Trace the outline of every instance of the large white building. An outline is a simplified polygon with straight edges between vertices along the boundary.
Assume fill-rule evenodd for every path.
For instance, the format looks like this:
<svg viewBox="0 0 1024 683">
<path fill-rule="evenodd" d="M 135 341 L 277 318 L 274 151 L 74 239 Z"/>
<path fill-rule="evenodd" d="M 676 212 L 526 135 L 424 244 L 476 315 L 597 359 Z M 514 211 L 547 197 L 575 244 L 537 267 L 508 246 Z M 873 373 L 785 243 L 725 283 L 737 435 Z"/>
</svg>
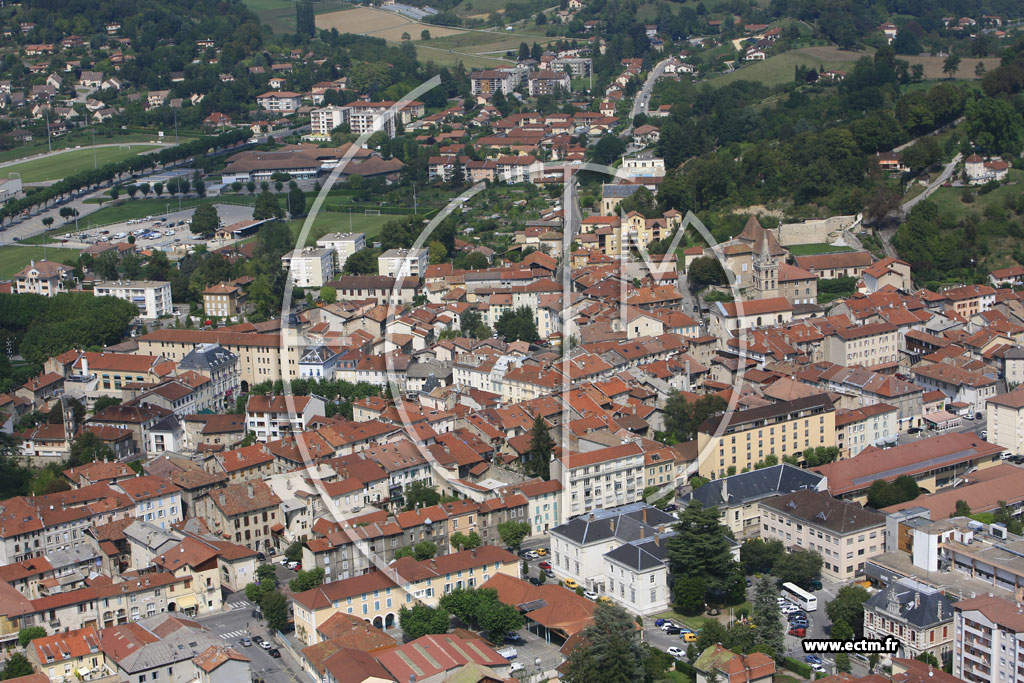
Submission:
<svg viewBox="0 0 1024 683">
<path fill-rule="evenodd" d="M 429 253 L 426 248 L 418 249 L 389 249 L 378 256 L 378 274 L 390 277 L 419 277 L 424 274 L 427 266 Z"/>
<path fill-rule="evenodd" d="M 333 250 L 335 254 L 335 265 L 337 273 L 341 271 L 350 256 L 366 247 L 365 233 L 346 232 L 348 233 L 331 233 L 323 235 L 315 242 L 319 247 Z"/>
<path fill-rule="evenodd" d="M 282 267 L 287 270 L 294 285 L 302 287 L 310 287 L 319 288 L 334 277 L 335 271 L 335 253 L 332 249 L 312 247 L 307 247 L 291 251 L 282 256 Z"/>
<path fill-rule="evenodd" d="M 330 137 L 331 132 L 336 128 L 346 122 L 347 118 L 347 109 L 333 105 L 320 108 L 310 111 L 310 117 L 311 137 L 326 139 Z"/>
<path fill-rule="evenodd" d="M 645 471 L 645 455 L 639 444 L 628 442 L 618 446 L 608 447 L 586 452 L 568 454 L 551 462 L 551 478 L 559 480 L 562 486 L 562 513 L 571 516 L 592 511 L 598 508 L 608 509 L 638 501 L 643 494 Z"/>
<path fill-rule="evenodd" d="M 552 570 L 559 579 L 572 579 L 588 589 L 608 596 L 633 613 L 650 614 L 667 609 L 670 602 L 665 548 L 676 517 L 641 502 L 606 510 L 599 509 L 571 520 L 550 530 Z"/>
<path fill-rule="evenodd" d="M 128 301 L 138 307 L 140 317 L 147 319 L 154 319 L 173 313 L 173 307 L 170 283 L 157 281 L 102 281 L 95 284 L 93 291 L 94 296 L 111 296 Z"/>
<path fill-rule="evenodd" d="M 1024 618 L 1015 602 L 989 594 L 963 600 L 954 604 L 954 637 L 952 674 L 960 679 L 974 683 L 1011 682 L 1021 680 L 1020 670 L 1024 670 Z"/>
<path fill-rule="evenodd" d="M 1011 392 L 995 396 L 986 400 L 987 430 L 986 440 L 1001 447 L 1014 454 L 1024 454 L 1024 389 L 1018 389 Z"/>
</svg>

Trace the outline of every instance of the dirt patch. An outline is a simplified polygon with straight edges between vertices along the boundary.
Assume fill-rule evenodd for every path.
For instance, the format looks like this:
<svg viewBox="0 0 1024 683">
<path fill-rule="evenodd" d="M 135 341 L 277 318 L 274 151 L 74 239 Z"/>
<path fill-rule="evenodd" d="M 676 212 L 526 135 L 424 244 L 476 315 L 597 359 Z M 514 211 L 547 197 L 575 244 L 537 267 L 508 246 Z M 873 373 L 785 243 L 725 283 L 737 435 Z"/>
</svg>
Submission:
<svg viewBox="0 0 1024 683">
<path fill-rule="evenodd" d="M 762 205 L 753 205 L 747 207 L 737 208 L 733 209 L 732 213 L 738 215 L 765 215 L 780 219 L 780 220 L 785 217 L 785 212 L 775 209 L 770 209 Z"/>
<path fill-rule="evenodd" d="M 400 42 L 404 33 L 408 33 L 413 40 L 419 40 L 423 30 L 429 30 L 431 37 L 441 37 L 463 33 L 461 29 L 447 28 L 423 24 L 396 13 L 370 8 L 362 7 L 316 15 L 316 27 L 322 29 L 336 29 L 340 32 L 379 37 L 392 42 Z"/>
</svg>

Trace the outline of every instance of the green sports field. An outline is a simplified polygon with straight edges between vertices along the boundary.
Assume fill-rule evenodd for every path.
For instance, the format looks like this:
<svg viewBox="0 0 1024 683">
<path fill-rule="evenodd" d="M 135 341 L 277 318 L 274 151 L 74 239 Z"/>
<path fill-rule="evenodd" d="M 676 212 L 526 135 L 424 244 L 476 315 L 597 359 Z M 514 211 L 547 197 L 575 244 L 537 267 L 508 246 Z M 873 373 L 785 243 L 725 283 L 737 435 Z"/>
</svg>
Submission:
<svg viewBox="0 0 1024 683">
<path fill-rule="evenodd" d="M 127 144 L 123 147 L 97 147 L 95 151 L 91 148 L 83 148 L 44 158 L 29 161 L 0 168 L 0 175 L 19 172 L 23 183 L 35 183 L 58 180 L 77 172 L 99 166 L 127 159 L 157 147 L 151 144 Z"/>
<path fill-rule="evenodd" d="M 351 221 L 348 213 L 321 211 L 314 219 L 313 225 L 307 238 L 305 246 L 315 245 L 316 239 L 325 234 L 332 232 L 361 232 L 366 234 L 367 238 L 371 241 L 379 235 L 384 223 L 401 217 L 393 215 L 365 215 L 361 212 L 351 214 Z M 289 220 L 289 226 L 295 239 L 297 239 L 305 219 Z"/>
<path fill-rule="evenodd" d="M 45 248 L 38 246 L 0 246 L 0 279 L 10 279 L 33 260 L 40 260 L 44 258 L 44 250 L 47 260 L 61 262 L 69 258 L 76 258 L 79 252 L 71 249 Z"/>
</svg>

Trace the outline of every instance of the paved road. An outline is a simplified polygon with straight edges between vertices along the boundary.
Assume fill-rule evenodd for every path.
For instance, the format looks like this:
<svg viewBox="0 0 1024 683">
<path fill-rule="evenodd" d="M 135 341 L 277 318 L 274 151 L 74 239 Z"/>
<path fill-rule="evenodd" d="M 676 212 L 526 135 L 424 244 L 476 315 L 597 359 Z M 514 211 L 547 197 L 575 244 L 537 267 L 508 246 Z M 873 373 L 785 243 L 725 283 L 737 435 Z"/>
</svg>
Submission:
<svg viewBox="0 0 1024 683">
<path fill-rule="evenodd" d="M 962 154 L 958 153 L 943 169 L 939 175 L 922 193 L 902 204 L 901 209 L 903 214 L 906 215 L 917 204 L 927 198 L 946 182 L 952 175 L 957 165 L 962 158 Z"/>
<path fill-rule="evenodd" d="M 634 97 L 633 104 L 630 114 L 630 119 L 626 128 L 621 135 L 626 138 L 631 135 L 633 126 L 632 122 L 634 117 L 640 113 L 648 114 L 649 110 L 650 97 L 652 93 L 657 80 L 664 75 L 666 65 L 673 59 L 671 57 L 660 62 L 653 67 L 649 73 L 644 83 Z"/>
</svg>

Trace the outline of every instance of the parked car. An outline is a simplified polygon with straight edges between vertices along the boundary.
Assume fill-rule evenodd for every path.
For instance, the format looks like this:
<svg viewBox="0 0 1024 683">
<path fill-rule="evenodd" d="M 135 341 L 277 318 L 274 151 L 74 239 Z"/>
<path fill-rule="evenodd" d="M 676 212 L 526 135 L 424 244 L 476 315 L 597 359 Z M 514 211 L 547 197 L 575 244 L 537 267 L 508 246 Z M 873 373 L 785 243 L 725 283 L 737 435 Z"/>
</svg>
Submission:
<svg viewBox="0 0 1024 683">
<path fill-rule="evenodd" d="M 261 636 L 255 635 L 253 636 L 252 636 L 251 640 L 258 645 L 260 645 L 264 642 L 265 642 L 263 638 Z"/>
<path fill-rule="evenodd" d="M 822 674 L 826 673 L 825 667 L 821 664 L 811 664 L 811 668 L 813 672 Z"/>
<path fill-rule="evenodd" d="M 507 633 L 504 637 L 504 641 L 512 643 L 521 643 L 525 641 L 520 634 L 514 631 Z"/>
<path fill-rule="evenodd" d="M 817 655 L 811 654 L 805 656 L 804 661 L 810 664 L 816 664 L 814 663 L 820 664 L 823 662 L 822 658 Z"/>
<path fill-rule="evenodd" d="M 599 595 L 597 592 L 591 590 L 584 591 L 584 597 L 585 597 L 591 600 L 596 600 Z"/>
<path fill-rule="evenodd" d="M 252 640 L 248 637 L 244 637 L 240 639 L 240 644 L 244 647 L 251 647 L 252 643 Z"/>
<path fill-rule="evenodd" d="M 603 604 L 610 605 L 614 604 L 613 600 L 607 596 L 600 596 L 596 601 Z"/>
<path fill-rule="evenodd" d="M 257 552 L 256 556 L 258 561 L 265 562 L 267 558 L 266 557 L 263 552 Z"/>
<path fill-rule="evenodd" d="M 547 556 L 548 552 L 547 548 L 541 547 L 542 548 L 537 548 L 534 552 L 539 556 Z"/>
<path fill-rule="evenodd" d="M 536 577 L 530 577 L 528 579 L 531 584 L 539 586 L 541 583 L 540 579 Z"/>
<path fill-rule="evenodd" d="M 269 650 L 273 649 L 273 645 L 269 641 L 260 639 L 262 640 L 258 643 L 260 647 L 265 650 Z"/>
<path fill-rule="evenodd" d="M 543 570 L 548 570 L 552 568 L 550 562 L 546 561 L 541 561 L 538 565 L 539 568 Z"/>
<path fill-rule="evenodd" d="M 666 619 L 662 618 L 660 618 L 655 621 L 655 626 L 659 628 L 663 626 L 666 623 Z"/>
<path fill-rule="evenodd" d="M 659 626 L 663 631 L 669 628 L 677 627 L 679 626 L 670 620 L 664 620 L 662 624 Z"/>
<path fill-rule="evenodd" d="M 670 655 L 675 658 L 681 658 L 685 656 L 685 652 L 682 648 L 674 646 L 666 648 L 666 652 Z"/>
<path fill-rule="evenodd" d="M 575 590 L 580 585 L 574 579 L 568 578 L 563 581 L 564 586 L 570 589 Z"/>
<path fill-rule="evenodd" d="M 918 427 L 912 427 L 908 429 L 908 434 L 915 434 L 919 433 L 923 430 L 922 429 Z"/>
<path fill-rule="evenodd" d="M 677 626 L 671 626 L 662 630 L 668 635 L 680 635 L 683 631 Z"/>
<path fill-rule="evenodd" d="M 537 559 L 539 557 L 537 553 L 533 551 L 528 551 L 523 555 L 524 559 L 531 560 Z"/>
<path fill-rule="evenodd" d="M 273 649 L 268 650 L 268 654 L 273 658 L 280 658 L 281 656 L 279 649 L 275 648 L 271 648 Z"/>
<path fill-rule="evenodd" d="M 788 634 L 797 637 L 801 638 L 805 637 L 806 633 L 806 627 L 795 627 L 789 629 Z"/>
<path fill-rule="evenodd" d="M 987 430 L 981 430 L 979 433 L 979 437 L 983 440 L 987 438 Z"/>
<path fill-rule="evenodd" d="M 691 631 L 683 631 L 680 635 L 684 642 L 692 643 L 697 641 L 697 634 Z"/>
</svg>

